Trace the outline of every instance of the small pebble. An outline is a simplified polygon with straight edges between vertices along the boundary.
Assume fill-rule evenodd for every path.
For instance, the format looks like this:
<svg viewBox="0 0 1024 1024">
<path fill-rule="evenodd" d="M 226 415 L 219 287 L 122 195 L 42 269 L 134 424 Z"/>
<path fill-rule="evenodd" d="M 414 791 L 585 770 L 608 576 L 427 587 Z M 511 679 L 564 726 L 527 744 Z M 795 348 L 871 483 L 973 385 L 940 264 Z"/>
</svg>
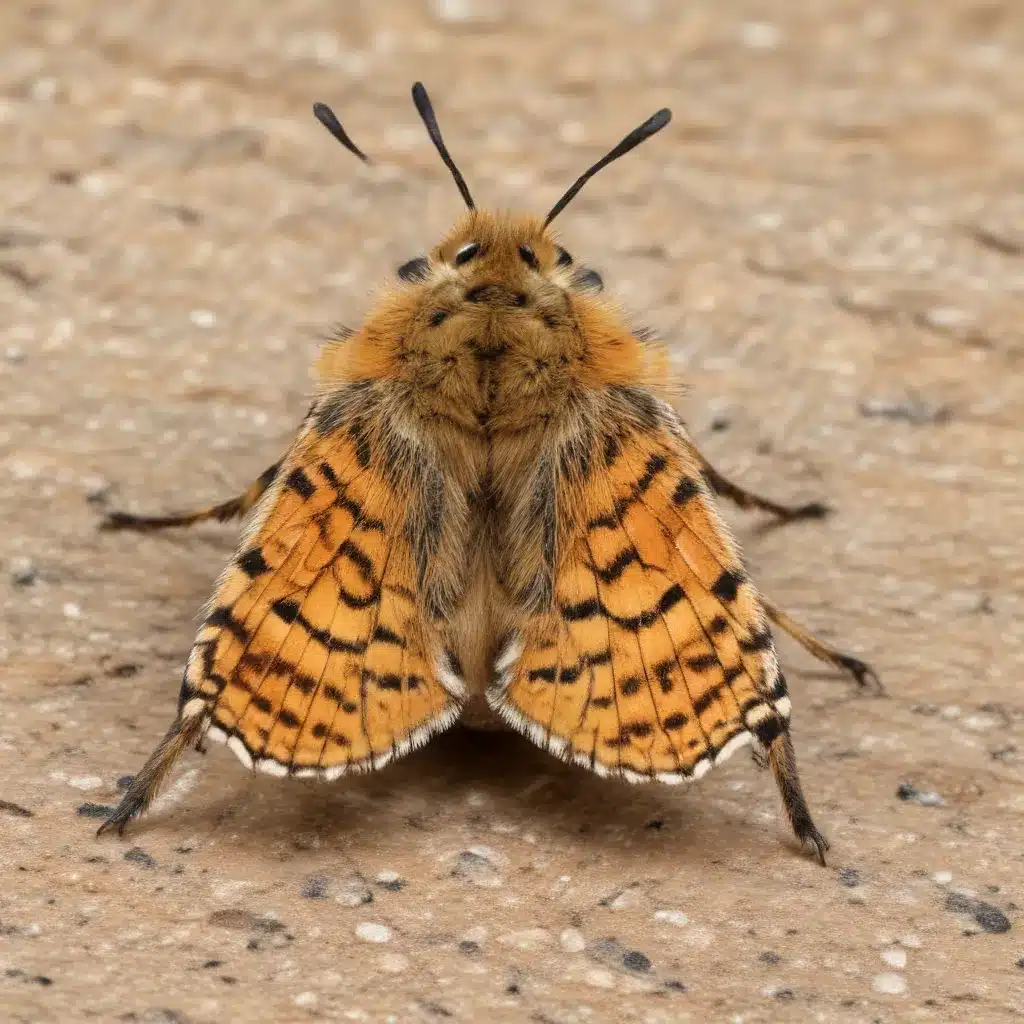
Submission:
<svg viewBox="0 0 1024 1024">
<path fill-rule="evenodd" d="M 310 991 L 306 991 L 296 995 L 294 999 L 295 1005 L 301 1008 L 311 1008 L 317 1006 L 318 998 L 315 992 Z"/>
<path fill-rule="evenodd" d="M 364 878 L 359 873 L 354 873 L 338 885 L 334 897 L 336 901 L 345 906 L 356 907 L 373 902 L 374 896 L 372 891 Z"/>
<path fill-rule="evenodd" d="M 779 28 L 770 22 L 744 22 L 740 28 L 740 40 L 743 45 L 750 49 L 765 51 L 776 49 L 779 45 L 782 37 Z"/>
<path fill-rule="evenodd" d="M 355 930 L 356 936 L 363 941 L 373 943 L 385 943 L 390 941 L 392 934 L 391 929 L 385 925 L 368 922 L 363 922 L 358 925 Z"/>
<path fill-rule="evenodd" d="M 653 918 L 657 921 L 674 925 L 678 927 L 684 927 L 689 923 L 689 919 L 687 915 L 679 910 L 669 909 L 662 909 L 654 912 Z"/>
<path fill-rule="evenodd" d="M 934 872 L 933 879 L 938 885 L 946 885 L 950 884 L 953 878 L 953 873 L 947 870 Z"/>
<path fill-rule="evenodd" d="M 906 993 L 907 989 L 907 984 L 903 975 L 892 972 L 887 972 L 876 975 L 872 980 L 872 988 L 877 992 L 881 994 L 892 995 L 902 995 Z"/>
<path fill-rule="evenodd" d="M 1011 923 L 1005 914 L 998 907 L 979 901 L 973 908 L 973 915 L 978 924 L 988 933 L 1003 933 L 1011 930 Z"/>
<path fill-rule="evenodd" d="M 759 960 L 764 963 L 773 966 L 781 963 L 782 957 L 777 953 L 773 951 L 764 951 L 759 956 Z"/>
<path fill-rule="evenodd" d="M 645 972 L 650 970 L 652 964 L 648 956 L 639 951 L 627 951 L 623 956 L 623 964 L 627 969 L 639 972 Z"/>
<path fill-rule="evenodd" d="M 893 948 L 882 951 L 881 957 L 891 967 L 902 970 L 906 967 L 907 959 L 907 955 L 906 950 L 899 948 Z"/>
<path fill-rule="evenodd" d="M 941 806 L 945 804 L 944 798 L 935 791 L 920 791 L 912 783 L 904 782 L 899 785 L 896 795 L 900 800 L 915 802 L 923 806 Z"/>
<path fill-rule="evenodd" d="M 839 881 L 842 886 L 852 888 L 857 887 L 860 883 L 860 877 L 857 869 L 849 868 L 841 868 L 839 872 Z"/>
<path fill-rule="evenodd" d="M 154 858 L 139 847 L 134 847 L 123 854 L 123 859 L 130 862 L 139 864 L 146 868 L 152 868 L 156 867 L 156 862 Z"/>
<path fill-rule="evenodd" d="M 35 583 L 38 578 L 38 570 L 32 560 L 26 557 L 19 556 L 12 559 L 9 564 L 9 572 L 12 583 L 16 586 L 27 587 Z"/>
<path fill-rule="evenodd" d="M 204 309 L 195 309 L 190 314 L 190 320 L 193 325 L 202 329 L 209 329 L 215 326 L 216 322 L 216 316 L 212 311 Z"/>
<path fill-rule="evenodd" d="M 326 899 L 329 886 L 329 878 L 323 874 L 318 874 L 309 877 L 303 884 L 300 891 L 300 895 L 304 898 L 309 899 Z"/>
<path fill-rule="evenodd" d="M 575 928 L 566 928 L 560 934 L 559 938 L 560 944 L 563 950 L 568 953 L 578 953 L 583 951 L 586 946 L 585 938 L 581 931 Z"/>
<path fill-rule="evenodd" d="M 82 817 L 98 819 L 108 817 L 114 812 L 115 808 L 111 806 L 89 802 L 85 802 L 77 807 L 77 814 Z"/>
</svg>

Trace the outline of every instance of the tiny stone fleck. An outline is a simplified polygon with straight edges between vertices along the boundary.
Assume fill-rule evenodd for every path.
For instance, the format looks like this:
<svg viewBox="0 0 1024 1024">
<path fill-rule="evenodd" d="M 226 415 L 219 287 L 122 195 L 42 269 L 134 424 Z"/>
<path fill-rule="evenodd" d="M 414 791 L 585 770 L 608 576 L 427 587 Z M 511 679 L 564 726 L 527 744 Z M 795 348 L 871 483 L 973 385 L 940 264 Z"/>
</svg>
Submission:
<svg viewBox="0 0 1024 1024">
<path fill-rule="evenodd" d="M 759 960 L 764 963 L 770 965 L 776 965 L 781 962 L 782 958 L 779 954 L 773 951 L 764 951 L 759 956 Z"/>
<path fill-rule="evenodd" d="M 559 939 L 562 949 L 568 953 L 576 953 L 581 952 L 585 949 L 586 945 L 585 937 L 579 929 L 573 928 L 566 928 L 560 934 Z"/>
<path fill-rule="evenodd" d="M 852 888 L 857 887 L 860 883 L 860 878 L 858 870 L 853 868 L 841 868 L 839 872 L 839 881 L 842 886 Z"/>
</svg>

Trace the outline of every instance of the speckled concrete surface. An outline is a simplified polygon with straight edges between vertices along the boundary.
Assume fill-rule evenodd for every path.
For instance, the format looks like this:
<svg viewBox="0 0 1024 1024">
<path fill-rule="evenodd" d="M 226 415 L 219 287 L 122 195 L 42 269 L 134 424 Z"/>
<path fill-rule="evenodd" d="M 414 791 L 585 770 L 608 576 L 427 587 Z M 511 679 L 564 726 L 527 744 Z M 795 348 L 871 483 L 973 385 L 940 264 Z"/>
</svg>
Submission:
<svg viewBox="0 0 1024 1024">
<path fill-rule="evenodd" d="M 0 497 L 3 518 L 0 647 L 0 1018 L 13 1021 L 304 1021 L 1002 1021 L 1024 1016 L 1024 704 L 1020 682 L 1024 651 L 1024 320 L 1024 9 L 1012 0 L 799 3 L 776 0 L 529 3 L 506 0 L 133 4 L 13 1 L 0 6 Z M 821 632 L 873 660 L 889 685 L 889 699 L 864 699 L 784 641 L 805 789 L 834 849 L 827 870 L 797 852 L 780 818 L 771 780 L 740 756 L 686 792 L 612 785 L 550 760 L 521 738 L 454 732 L 380 775 L 323 787 L 248 776 L 222 748 L 186 758 L 157 810 L 123 840 L 92 838 L 97 819 L 169 724 L 196 613 L 233 544 L 230 527 L 156 538 L 96 534 L 103 507 L 183 508 L 231 495 L 277 456 L 304 410 L 308 363 L 327 324 L 358 320 L 376 283 L 447 228 L 460 204 L 407 99 L 414 76 L 430 85 L 448 140 L 481 202 L 543 210 L 596 154 L 660 104 L 675 108 L 673 127 L 598 179 L 559 222 L 567 245 L 599 268 L 628 307 L 668 337 L 691 389 L 685 413 L 710 456 L 744 484 L 781 498 L 827 497 L 839 510 L 831 520 L 770 530 L 756 517 L 733 517 L 762 588 Z M 311 100 L 329 100 L 380 166 L 362 169 L 311 118 Z"/>
</svg>

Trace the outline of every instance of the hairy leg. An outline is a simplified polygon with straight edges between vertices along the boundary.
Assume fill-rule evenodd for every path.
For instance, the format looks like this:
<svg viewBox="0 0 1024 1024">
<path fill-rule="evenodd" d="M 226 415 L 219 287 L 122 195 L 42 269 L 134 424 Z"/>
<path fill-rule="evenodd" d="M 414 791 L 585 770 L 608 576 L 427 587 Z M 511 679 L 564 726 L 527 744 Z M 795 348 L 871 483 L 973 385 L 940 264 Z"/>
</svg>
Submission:
<svg viewBox="0 0 1024 1024">
<path fill-rule="evenodd" d="M 100 522 L 100 529 L 106 531 L 126 530 L 151 531 L 170 527 L 189 526 L 199 522 L 214 520 L 225 522 L 245 515 L 255 504 L 275 479 L 281 464 L 281 459 L 263 472 L 260 476 L 244 493 L 225 502 L 213 505 L 196 511 L 176 514 L 144 516 L 120 511 L 111 512 Z"/>
</svg>

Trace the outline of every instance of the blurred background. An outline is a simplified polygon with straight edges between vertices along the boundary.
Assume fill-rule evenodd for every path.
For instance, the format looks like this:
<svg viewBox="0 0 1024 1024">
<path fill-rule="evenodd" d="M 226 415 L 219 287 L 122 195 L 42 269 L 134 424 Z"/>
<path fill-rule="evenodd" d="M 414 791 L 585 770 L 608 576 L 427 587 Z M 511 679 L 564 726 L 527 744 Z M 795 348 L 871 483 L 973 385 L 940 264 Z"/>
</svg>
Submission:
<svg viewBox="0 0 1024 1024">
<path fill-rule="evenodd" d="M 7 0 L 0 8 L 0 640 L 0 861 L 12 873 L 0 897 L 0 997 L 12 1020 L 188 1021 L 290 1019 L 595 1021 L 953 1019 L 1000 1020 L 1024 1012 L 1019 929 L 1024 717 L 1018 678 L 1024 650 L 1024 338 L 1024 7 L 1014 0 L 717 0 L 566 0 L 286 0 L 273 4 Z M 454 732 L 381 775 L 320 790 L 247 776 L 221 752 L 188 760 L 155 814 L 124 843 L 93 841 L 92 828 L 169 723 L 197 612 L 233 546 L 233 529 L 211 526 L 165 538 L 97 535 L 104 508 L 189 509 L 238 492 L 282 451 L 307 405 L 310 360 L 332 323 L 356 324 L 395 265 L 430 248 L 463 207 L 408 98 L 414 79 L 428 85 L 447 142 L 480 205 L 544 212 L 583 169 L 659 106 L 673 108 L 672 126 L 595 179 L 556 223 L 567 248 L 601 274 L 633 318 L 662 334 L 690 391 L 682 407 L 700 445 L 736 481 L 779 500 L 827 499 L 838 511 L 829 521 L 769 529 L 756 517 L 731 516 L 762 589 L 825 637 L 874 662 L 889 688 L 888 700 L 865 700 L 783 640 L 805 789 L 835 852 L 827 872 L 795 854 L 768 781 L 740 758 L 687 792 L 617 787 L 556 764 L 514 736 L 480 741 Z M 329 102 L 376 166 L 367 169 L 335 143 L 310 114 L 314 100 Z"/>
</svg>

